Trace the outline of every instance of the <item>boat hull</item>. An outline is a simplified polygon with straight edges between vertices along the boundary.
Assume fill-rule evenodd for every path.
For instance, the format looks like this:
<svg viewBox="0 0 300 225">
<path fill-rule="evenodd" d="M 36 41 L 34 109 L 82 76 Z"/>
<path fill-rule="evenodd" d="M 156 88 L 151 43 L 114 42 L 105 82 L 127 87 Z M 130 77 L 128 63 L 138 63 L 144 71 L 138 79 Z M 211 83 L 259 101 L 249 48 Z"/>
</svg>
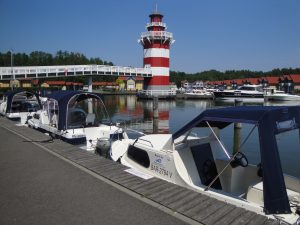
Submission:
<svg viewBox="0 0 300 225">
<path fill-rule="evenodd" d="M 249 93 L 231 92 L 224 92 L 220 91 L 218 92 L 214 92 L 214 95 L 215 101 L 232 102 L 238 101 L 249 102 L 264 102 L 264 97 L 263 93 Z"/>
<path fill-rule="evenodd" d="M 189 93 L 185 93 L 184 96 L 185 99 L 213 99 L 213 95 L 211 94 L 203 94 Z"/>
<path fill-rule="evenodd" d="M 282 94 L 279 95 L 275 94 L 273 95 L 267 95 L 265 96 L 265 100 L 270 101 L 300 101 L 300 96 L 296 95 Z"/>
</svg>

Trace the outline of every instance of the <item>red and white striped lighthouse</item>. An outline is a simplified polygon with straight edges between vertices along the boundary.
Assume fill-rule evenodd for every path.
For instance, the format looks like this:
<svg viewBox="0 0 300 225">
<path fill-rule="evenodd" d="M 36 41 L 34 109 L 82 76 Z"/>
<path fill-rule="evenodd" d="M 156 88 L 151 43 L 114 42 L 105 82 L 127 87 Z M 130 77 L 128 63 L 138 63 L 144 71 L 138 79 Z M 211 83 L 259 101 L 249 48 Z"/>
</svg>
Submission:
<svg viewBox="0 0 300 225">
<path fill-rule="evenodd" d="M 170 49 L 170 45 L 174 42 L 172 33 L 166 31 L 166 24 L 162 22 L 163 15 L 157 12 L 157 9 L 155 12 L 149 15 L 150 19 L 150 23 L 147 23 L 147 32 L 143 32 L 140 39 L 139 38 L 139 43 L 143 46 L 144 50 L 144 67 L 150 67 L 152 71 L 152 77 L 148 78 L 145 78 L 144 85 L 144 90 L 149 91 L 154 95 L 165 95 L 167 90 L 169 90 L 169 67 Z"/>
</svg>

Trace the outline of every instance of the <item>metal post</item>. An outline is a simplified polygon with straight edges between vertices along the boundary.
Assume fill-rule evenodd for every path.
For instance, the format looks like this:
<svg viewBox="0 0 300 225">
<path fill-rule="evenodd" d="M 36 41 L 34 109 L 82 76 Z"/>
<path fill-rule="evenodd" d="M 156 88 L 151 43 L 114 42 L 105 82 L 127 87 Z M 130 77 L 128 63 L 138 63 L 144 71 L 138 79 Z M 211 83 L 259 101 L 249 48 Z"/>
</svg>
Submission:
<svg viewBox="0 0 300 225">
<path fill-rule="evenodd" d="M 153 132 L 154 134 L 158 133 L 158 125 L 159 121 L 158 116 L 158 98 L 159 97 L 155 96 L 153 98 Z"/>
<path fill-rule="evenodd" d="M 88 79 L 88 92 L 92 92 L 93 91 L 92 84 L 92 76 L 89 76 Z"/>
<path fill-rule="evenodd" d="M 93 91 L 92 86 L 92 76 L 89 76 L 88 79 L 88 92 L 92 92 Z M 88 113 L 93 113 L 93 110 L 92 99 L 88 99 Z"/>
<path fill-rule="evenodd" d="M 14 75 L 13 66 L 13 50 L 12 48 L 10 54 L 11 52 L 11 80 L 14 80 L 15 79 Z M 12 82 L 12 86 L 11 88 L 13 91 L 14 87 L 14 82 Z"/>
<path fill-rule="evenodd" d="M 13 77 L 14 80 L 13 66 L 13 49 L 11 49 L 11 73 Z"/>
<path fill-rule="evenodd" d="M 237 152 L 239 151 L 241 139 L 241 132 L 242 124 L 240 123 L 234 123 L 234 138 L 233 142 L 234 140 L 233 147 L 233 155 Z M 243 101 L 235 101 L 235 106 L 241 106 L 243 105 Z"/>
</svg>

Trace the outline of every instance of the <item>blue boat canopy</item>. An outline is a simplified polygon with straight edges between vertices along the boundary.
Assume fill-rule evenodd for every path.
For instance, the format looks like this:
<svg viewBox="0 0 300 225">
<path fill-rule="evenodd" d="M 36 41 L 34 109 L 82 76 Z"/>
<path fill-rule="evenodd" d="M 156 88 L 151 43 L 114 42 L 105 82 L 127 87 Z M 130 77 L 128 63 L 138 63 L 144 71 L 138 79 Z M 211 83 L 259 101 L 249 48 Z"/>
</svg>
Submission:
<svg viewBox="0 0 300 225">
<path fill-rule="evenodd" d="M 208 122 L 211 127 L 216 127 L 220 129 L 224 128 L 232 123 L 247 123 L 257 125 L 260 145 L 261 161 L 263 173 L 264 210 L 266 214 L 282 214 L 291 212 L 282 170 L 275 134 L 299 128 L 300 122 L 300 106 L 241 106 L 239 107 L 231 107 L 225 108 L 209 109 L 203 112 L 171 136 L 175 139 L 184 134 L 194 127 L 206 127 Z"/>
<path fill-rule="evenodd" d="M 85 92 L 81 91 L 59 91 L 54 93 L 47 96 L 49 99 L 53 99 L 57 101 L 58 107 L 58 130 L 66 130 L 67 126 L 68 106 L 70 102 L 71 99 L 76 99 L 77 102 L 82 101 L 89 98 L 95 98 L 101 100 L 102 104 L 102 95 L 98 93 Z"/>
<path fill-rule="evenodd" d="M 17 90 L 15 91 L 9 91 L 4 94 L 7 98 L 7 102 L 6 113 L 11 113 L 12 109 L 12 106 L 13 100 L 16 95 L 20 95 L 21 94 L 28 96 L 26 97 L 35 96 L 37 100 L 40 107 L 41 107 L 41 102 L 40 102 L 38 94 L 33 92 L 21 90 Z"/>
</svg>

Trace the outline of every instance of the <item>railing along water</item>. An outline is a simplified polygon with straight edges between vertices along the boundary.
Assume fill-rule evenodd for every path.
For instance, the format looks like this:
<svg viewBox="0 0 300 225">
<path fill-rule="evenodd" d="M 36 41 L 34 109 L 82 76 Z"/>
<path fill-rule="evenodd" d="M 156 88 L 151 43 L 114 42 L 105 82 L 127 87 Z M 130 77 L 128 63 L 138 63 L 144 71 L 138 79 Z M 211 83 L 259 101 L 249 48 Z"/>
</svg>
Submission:
<svg viewBox="0 0 300 225">
<path fill-rule="evenodd" d="M 142 68 L 124 67 L 118 66 L 96 65 L 60 65 L 58 66 L 39 66 L 17 67 L 0 67 L 0 80 L 22 79 L 27 78 L 37 78 L 58 77 L 71 76 L 94 75 L 98 75 L 121 76 L 133 76 L 152 77 L 152 73 L 150 68 Z"/>
</svg>

